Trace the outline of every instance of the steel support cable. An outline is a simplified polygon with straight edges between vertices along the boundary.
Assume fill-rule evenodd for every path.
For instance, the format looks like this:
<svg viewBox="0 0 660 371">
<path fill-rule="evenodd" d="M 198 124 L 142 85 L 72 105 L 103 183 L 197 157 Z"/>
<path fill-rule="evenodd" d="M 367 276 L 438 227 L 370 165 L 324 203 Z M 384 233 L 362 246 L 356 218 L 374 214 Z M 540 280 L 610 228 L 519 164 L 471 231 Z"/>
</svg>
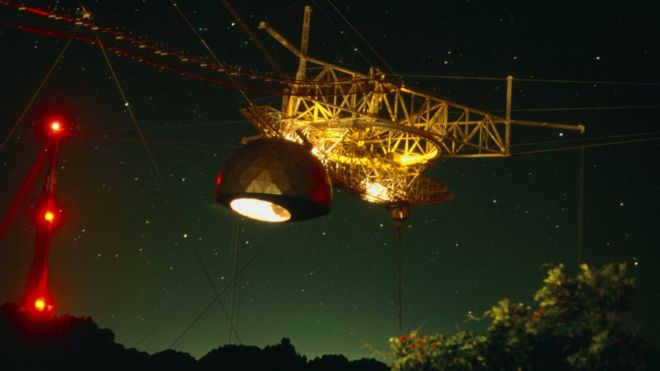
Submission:
<svg viewBox="0 0 660 371">
<path fill-rule="evenodd" d="M 236 323 L 238 322 L 238 318 L 237 320 L 235 314 L 237 307 L 237 289 L 238 281 L 237 277 L 238 267 L 238 253 L 240 225 L 239 226 L 240 219 L 236 217 L 232 223 L 232 231 L 230 243 L 230 248 L 232 252 L 231 259 L 231 275 L 233 284 L 231 285 L 230 304 L 230 308 L 232 319 L 235 319 Z M 232 338 L 232 334 L 230 331 L 228 338 L 228 342 L 231 344 L 233 340 Z"/>
<path fill-rule="evenodd" d="M 403 310 L 403 273 L 402 250 L 401 221 L 395 221 L 395 276 L 396 282 L 395 303 L 397 310 L 398 330 L 400 334 L 402 332 Z"/>
<path fill-rule="evenodd" d="M 217 112 L 229 107 L 241 107 L 245 105 L 245 101 L 242 98 L 234 103 L 227 103 L 204 108 L 190 108 L 190 103 L 174 104 L 182 102 L 168 102 L 168 108 L 175 109 L 178 114 L 200 114 L 205 113 L 209 115 L 213 112 Z M 241 123 L 248 123 L 247 119 L 239 119 L 235 120 L 211 121 L 210 122 L 193 124 L 169 123 L 165 121 L 161 126 L 149 126 L 141 125 L 142 131 L 151 130 L 185 128 L 191 128 L 209 126 L 220 126 Z M 283 94 L 264 96 L 252 99 L 253 102 L 260 101 L 268 101 L 274 98 L 280 98 Z M 151 123 L 161 121 L 161 119 L 150 119 L 148 115 L 142 114 L 141 116 L 143 124 L 148 121 Z M 110 113 L 117 112 L 112 109 L 97 110 L 99 116 Z M 123 131 L 133 130 L 135 129 L 117 128 L 111 129 L 104 129 L 108 132 Z M 98 126 L 103 126 L 103 121 L 97 121 Z M 124 121 L 114 121 L 113 124 L 120 124 Z M 187 109 L 180 109 L 185 106 Z M 184 122 L 189 122 L 192 120 L 187 120 Z"/>
<path fill-rule="evenodd" d="M 585 148 L 581 147 L 579 154 L 578 177 L 578 191 L 577 210 L 576 251 L 576 269 L 578 270 L 583 261 L 583 216 L 584 194 L 584 174 L 585 152 Z"/>
<path fill-rule="evenodd" d="M 334 23 L 329 15 L 319 6 L 315 0 L 311 0 L 314 5 L 334 28 L 339 31 L 340 34 L 344 39 L 362 59 L 368 66 L 373 64 L 362 52 L 348 37 L 341 29 L 341 28 Z"/>
<path fill-rule="evenodd" d="M 215 298 L 228 321 L 231 330 L 239 341 L 240 344 L 241 340 L 230 314 L 227 310 L 225 306 L 220 297 L 220 294 L 215 286 L 209 273 L 197 249 L 193 243 L 192 247 L 196 257 L 199 264 L 202 268 L 203 272 L 208 284 L 211 288 L 215 294 Z"/>
<path fill-rule="evenodd" d="M 518 112 L 555 112 L 553 111 L 562 112 L 580 111 L 617 110 L 625 110 L 648 109 L 659 109 L 660 105 L 627 105 L 625 106 L 593 106 L 571 107 L 564 107 L 530 108 L 514 109 L 511 111 Z M 501 108 L 496 110 L 492 110 L 489 112 L 502 112 Z"/>
<path fill-rule="evenodd" d="M 625 138 L 632 138 L 655 137 L 660 136 L 660 132 L 656 131 L 655 132 L 635 133 L 605 136 L 585 138 L 573 139 L 568 139 L 545 141 L 541 141 L 522 143 L 512 144 L 511 147 L 533 146 L 553 144 L 560 144 L 574 143 L 591 142 L 599 140 L 607 140 Z"/>
<path fill-rule="evenodd" d="M 158 323 L 153 327 L 134 344 L 135 347 L 142 343 L 146 339 L 165 323 L 171 320 L 174 316 L 177 313 L 187 304 L 189 303 L 191 298 L 195 296 L 201 289 L 207 286 L 207 283 L 201 284 L 203 285 L 198 286 L 195 292 L 195 295 L 191 295 L 189 299 L 184 301 L 179 305 L 172 310 L 162 321 Z M 232 284 L 234 282 L 230 281 L 223 289 L 220 293 L 222 296 Z M 272 234 L 267 241 L 262 245 L 262 249 L 266 245 L 272 237 Z M 241 274 L 247 273 L 244 266 L 241 271 Z M 253 259 L 257 257 L 255 256 L 261 252 L 258 250 L 252 258 Z M 218 271 L 216 274 L 220 273 Z"/>
<path fill-rule="evenodd" d="M 191 72 L 168 65 L 142 55 L 138 55 L 127 50 L 111 45 L 113 44 L 103 43 L 105 49 L 110 50 L 121 57 L 130 59 L 176 75 L 204 82 L 223 86 L 239 90 L 256 92 L 273 96 L 283 96 L 283 91 L 250 86 L 231 79 L 225 80 Z M 209 64 L 204 63 L 206 68 L 216 72 L 220 72 L 229 73 L 230 76 L 238 75 L 263 82 L 272 82 L 282 84 L 289 84 L 294 83 L 298 84 L 303 88 L 311 89 L 318 86 L 330 87 L 341 86 L 353 86 L 358 83 L 371 81 L 371 77 L 366 77 L 358 79 L 335 81 L 313 82 L 300 82 L 287 78 L 278 78 L 270 76 L 241 71 L 240 69 L 230 69 Z M 63 38 L 68 39 L 73 38 L 78 41 L 97 46 L 98 42 L 93 38 L 75 36 L 70 34 L 24 26 L 18 26 L 21 31 L 36 33 L 51 37 Z M 286 96 L 309 96 L 308 89 L 300 93 L 286 92 Z M 327 97 L 345 95 L 342 91 L 332 94 L 323 94 Z M 166 51 L 160 55 L 169 55 Z M 122 40 L 128 37 L 121 36 Z"/>
<path fill-rule="evenodd" d="M 96 37 L 99 47 L 100 46 L 109 68 L 119 91 L 131 118 L 140 136 L 140 140 L 145 147 L 157 172 L 158 176 L 163 184 L 164 180 L 152 154 L 143 135 L 139 125 L 136 120 L 129 103 L 125 95 L 107 55 L 97 34 Z M 220 298 L 217 290 L 213 284 L 206 268 L 197 250 L 193 247 L 194 252 L 197 259 L 207 280 L 209 285 L 216 295 L 220 305 L 229 322 L 231 327 L 240 343 L 240 337 L 236 329 L 230 316 Z M 202 38 L 202 42 L 206 45 L 205 41 Z M 177 9 L 179 8 L 173 3 Z M 213 52 L 209 49 L 211 53 Z"/>
<path fill-rule="evenodd" d="M 601 80 L 586 80 L 564 79 L 548 79 L 526 78 L 515 78 L 516 82 L 549 83 L 569 84 L 612 85 L 648 86 L 660 86 L 660 82 L 636 81 L 623 81 Z M 443 75 L 421 74 L 393 74 L 396 76 L 414 78 L 442 79 L 459 80 L 474 80 L 497 81 L 505 81 L 506 77 L 471 76 L 457 75 Z"/>
<path fill-rule="evenodd" d="M 481 97 L 481 100 L 485 102 L 488 98 L 489 99 L 496 94 L 495 93 L 499 91 L 502 86 L 498 84 L 487 94 Z M 507 110 L 499 110 L 499 112 L 504 112 Z M 506 92 L 506 86 L 505 84 L 504 89 Z M 494 111 L 489 111 L 492 112 L 496 112 Z"/>
<path fill-rule="evenodd" d="M 363 36 L 357 29 L 343 14 L 335 5 L 332 0 L 327 0 L 328 4 L 335 10 L 340 17 L 351 29 L 362 41 L 369 49 L 392 74 L 396 76 L 400 80 L 402 80 L 401 76 L 396 73 L 393 69 L 384 59 L 378 52 Z"/>
<path fill-rule="evenodd" d="M 560 79 L 546 79 L 524 78 L 517 78 L 516 81 L 523 82 L 546 83 L 554 83 L 575 84 L 579 84 L 612 85 L 619 85 L 642 86 L 660 86 L 660 82 L 627 81 L 598 80 L 582 80 Z"/>
<path fill-rule="evenodd" d="M 98 35 L 95 31 L 95 37 L 98 45 L 101 50 L 106 63 L 120 95 L 124 103 L 124 105 L 132 121 L 139 136 L 140 140 L 146 151 L 152 164 L 161 183 L 164 183 L 164 179 L 146 140 L 134 114 L 131 106 L 126 96 L 108 56 Z"/>
<path fill-rule="evenodd" d="M 527 82 L 558 83 L 617 85 L 660 86 L 660 82 L 621 81 L 599 80 L 551 79 L 522 78 L 517 78 L 516 81 Z M 414 74 L 399 74 L 393 73 L 392 75 L 404 77 L 432 78 L 447 79 L 484 80 L 503 80 L 506 78 L 498 77 L 458 76 L 444 75 Z M 61 14 L 54 13 L 35 8 L 27 8 L 26 10 L 33 14 L 44 17 L 52 18 L 79 26 L 80 18 L 74 18 Z M 99 32 L 109 33 L 124 40 L 131 40 L 136 41 L 138 40 L 128 35 L 120 34 L 109 28 L 96 26 L 84 21 L 82 26 L 89 27 L 97 27 Z M 10 6 L 19 9 L 23 5 L 15 4 L 9 2 L 0 0 L 0 5 Z M 165 51 L 166 55 L 177 55 L 177 52 Z M 241 71 L 234 71 L 234 73 L 240 73 Z M 269 78 L 276 79 L 274 76 Z M 265 80 L 269 77 L 263 77 Z"/>
<path fill-rule="evenodd" d="M 9 6 L 21 11 L 26 11 L 34 15 L 49 18 L 58 21 L 85 27 L 101 33 L 112 35 L 116 39 L 120 39 L 136 45 L 141 45 L 138 47 L 152 50 L 156 52 L 163 52 L 160 54 L 180 57 L 186 57 L 176 52 L 160 48 L 153 45 L 146 44 L 142 40 L 132 36 L 124 34 L 114 29 L 97 25 L 90 22 L 85 18 L 72 17 L 65 14 L 57 13 L 37 8 L 30 7 L 20 4 L 12 4 L 6 1 L 0 0 L 0 5 Z M 185 62 L 197 63 L 202 61 L 196 58 L 191 59 L 186 59 Z M 241 71 L 229 68 L 231 72 L 241 74 Z M 278 80 L 291 80 L 289 79 L 284 79 L 274 78 Z M 215 66 L 224 68 L 226 66 Z"/>
<path fill-rule="evenodd" d="M 230 120 L 218 122 L 214 122 L 194 124 L 182 124 L 159 126 L 142 126 L 142 131 L 153 130 L 165 130 L 186 129 L 206 127 L 227 126 L 236 124 L 249 123 L 244 119 L 242 120 Z M 105 129 L 102 134 L 109 133 L 113 133 L 130 131 L 135 129 L 117 128 L 118 129 Z"/>
<path fill-rule="evenodd" d="M 69 47 L 73 39 L 68 39 L 65 44 L 48 71 L 42 80 L 34 93 L 31 97 L 26 106 L 19 116 L 17 120 L 3 141 L 0 145 L 0 153 L 2 151 L 19 126 L 25 116 L 29 110 L 44 86 L 63 57 L 65 53 Z M 73 34 L 76 35 L 79 30 L 80 26 L 77 26 Z"/>
<path fill-rule="evenodd" d="M 274 236 L 275 232 L 272 232 L 256 252 L 252 256 L 239 272 L 236 277 L 236 278 L 229 282 L 220 292 L 220 297 L 224 294 L 234 282 L 234 280 L 239 278 L 249 270 L 256 260 L 259 255 L 265 248 Z M 182 332 L 169 346 L 168 349 L 170 349 L 177 345 L 188 333 L 206 314 L 217 301 L 219 297 L 216 297 L 208 303 L 208 304 L 193 320 Z"/>
<path fill-rule="evenodd" d="M 213 155 L 218 153 L 218 151 L 209 149 L 186 147 L 177 142 L 167 141 L 169 142 L 153 141 L 149 143 L 151 148 L 160 148 L 178 151 L 183 151 L 200 153 Z M 113 142 L 118 142 L 128 144 L 133 144 L 142 145 L 141 141 L 137 139 L 122 137 L 116 137 L 104 136 L 96 137 L 88 136 L 89 139 L 105 140 Z M 238 145 L 209 144 L 208 146 L 223 148 L 230 148 L 235 149 L 241 147 Z"/>
<path fill-rule="evenodd" d="M 125 95 L 110 61 L 98 35 L 95 33 L 96 39 L 99 46 L 103 52 L 104 57 L 123 100 L 125 105 L 138 132 L 142 143 L 147 151 L 161 182 L 164 183 L 164 180 L 156 162 L 146 141 L 129 103 Z M 231 328 L 234 332 L 236 337 L 240 342 L 240 337 L 228 312 L 224 305 L 220 299 L 220 295 L 215 287 L 203 262 L 196 248 L 193 246 L 193 250 L 198 261 L 207 280 L 209 285 L 216 295 L 216 299 L 218 299 L 221 308 L 228 320 Z M 195 34 L 199 37 L 202 43 L 215 59 L 219 65 L 218 59 L 206 42 L 196 31 L 192 25 L 174 2 L 171 2 L 191 28 Z M 241 93 L 249 102 L 249 100 L 242 90 Z"/>
<path fill-rule="evenodd" d="M 512 153 L 511 156 L 520 156 L 537 154 L 555 152 L 559 152 L 579 149 L 588 148 L 593 148 L 622 145 L 647 142 L 660 141 L 660 136 L 655 137 L 628 140 L 600 143 L 580 145 L 565 147 L 543 149 L 527 151 L 524 152 Z"/>
<path fill-rule="evenodd" d="M 132 111 L 131 105 L 128 101 L 115 72 L 104 49 L 97 33 L 95 33 L 97 42 L 102 51 L 106 62 L 130 116 L 135 126 L 140 138 L 140 140 L 144 146 L 149 156 L 161 182 L 164 183 L 164 180 L 157 164 L 146 141 L 138 123 Z M 214 285 L 197 249 L 193 245 L 193 250 L 205 276 L 209 285 L 216 295 L 216 297 L 222 310 L 226 316 L 232 329 L 234 330 L 236 337 L 240 340 L 239 336 L 224 305 L 220 299 L 220 295 Z M 173 3 L 177 9 L 179 8 Z M 83 9 L 85 8 L 80 4 Z M 202 42 L 206 45 L 204 41 Z"/>
<path fill-rule="evenodd" d="M 240 146 L 236 144 L 229 144 L 207 143 L 191 142 L 177 141 L 155 140 L 150 142 L 150 146 L 160 145 L 165 146 L 171 145 L 180 147 L 185 149 L 187 145 L 189 149 L 195 149 L 195 147 L 227 148 L 239 148 Z M 96 138 L 105 140 L 116 141 L 123 141 L 127 143 L 140 143 L 139 139 L 129 138 L 130 137 L 110 136 L 105 135 L 103 136 L 89 136 L 86 138 Z"/>
<path fill-rule="evenodd" d="M 282 95 L 282 91 L 254 87 L 239 83 L 232 79 L 225 80 L 213 78 L 179 69 L 166 64 L 161 63 L 147 57 L 135 54 L 127 50 L 104 43 L 105 48 L 111 50 L 119 56 L 126 58 L 181 76 L 209 83 L 246 91 L 252 91 L 277 96 Z M 41 34 L 46 36 L 69 39 L 73 39 L 96 46 L 97 42 L 94 38 L 75 36 L 71 34 L 53 31 L 47 31 L 32 27 L 21 26 L 17 27 L 22 31 Z M 236 69 L 230 70 L 226 67 L 222 67 L 223 71 L 232 75 L 234 74 L 255 80 L 285 84 L 293 81 L 293 80 L 262 75 L 241 71 Z M 348 80 L 343 82 L 323 83 L 326 85 L 346 85 L 354 83 Z M 221 69 L 210 64 L 205 67 L 215 71 Z M 168 53 L 160 53 L 163 55 Z"/>
<path fill-rule="evenodd" d="M 256 35 L 245 22 L 228 0 L 221 0 L 222 4 L 239 25 L 252 41 L 255 45 L 268 61 L 278 74 L 285 76 L 285 73 L 281 67 L 274 58 L 260 41 Z"/>
<path fill-rule="evenodd" d="M 173 310 L 160 322 L 153 327 L 133 345 L 137 346 L 143 342 L 147 338 L 152 334 L 166 322 L 170 321 L 173 316 L 187 304 L 191 301 L 189 300 L 185 300 Z M 222 296 L 232 284 L 234 282 L 230 281 L 223 289 L 220 293 Z M 195 292 L 195 294 L 208 285 L 205 282 L 204 284 L 200 285 Z M 245 268 L 247 268 L 247 263 L 241 270 L 239 276 L 246 273 Z M 261 247 L 262 250 L 273 236 L 271 235 L 265 243 Z M 256 256 L 261 252 L 259 249 L 251 259 L 252 260 L 256 258 Z M 220 272 L 216 272 L 217 275 Z M 209 309 L 207 308 L 205 311 Z"/>
<path fill-rule="evenodd" d="M 207 50 L 214 60 L 218 65 L 222 65 L 219 60 L 217 56 L 213 51 L 206 41 L 201 35 L 183 12 L 178 5 L 174 0 L 170 0 L 170 2 L 180 16 L 188 26 L 193 33 L 199 40 L 203 47 Z M 254 105 L 243 89 L 238 88 L 239 93 L 240 93 L 250 106 Z M 235 79 L 227 72 L 225 72 L 226 75 L 232 83 L 235 83 Z"/>
</svg>

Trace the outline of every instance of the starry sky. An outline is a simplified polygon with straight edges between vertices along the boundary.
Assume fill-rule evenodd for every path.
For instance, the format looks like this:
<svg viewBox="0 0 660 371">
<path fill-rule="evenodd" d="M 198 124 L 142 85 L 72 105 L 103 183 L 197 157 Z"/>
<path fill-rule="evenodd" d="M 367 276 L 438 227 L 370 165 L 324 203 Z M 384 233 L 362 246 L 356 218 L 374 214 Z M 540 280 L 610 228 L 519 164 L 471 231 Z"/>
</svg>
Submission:
<svg viewBox="0 0 660 371">
<path fill-rule="evenodd" d="M 579 244 L 584 262 L 595 264 L 626 260 L 638 286 L 628 323 L 658 345 L 660 339 L 656 313 L 660 310 L 659 287 L 660 132 L 656 121 L 660 108 L 660 49 L 655 41 L 660 31 L 649 2 L 635 0 L 614 6 L 606 2 L 373 1 L 315 0 L 313 8 L 309 55 L 364 73 L 371 65 L 402 76 L 406 84 L 472 107 L 503 115 L 506 74 L 514 75 L 513 118 L 586 125 L 587 133 L 534 128 L 513 128 L 513 157 L 502 159 L 441 159 L 424 174 L 444 180 L 456 197 L 444 204 L 414 207 L 403 230 L 404 330 L 452 333 L 458 329 L 478 329 L 482 325 L 465 322 L 468 313 L 479 314 L 504 297 L 529 303 L 545 274 L 544 263 L 565 263 L 569 271 L 575 271 Z M 387 339 L 398 334 L 394 293 L 394 231 L 385 209 L 335 189 L 333 209 L 328 216 L 296 224 L 270 225 L 240 219 L 215 203 L 214 178 L 224 162 L 240 147 L 240 138 L 256 132 L 237 111 L 247 103 L 236 88 L 189 78 L 110 53 L 109 58 L 149 146 L 158 172 L 142 144 L 99 48 L 74 40 L 0 154 L 0 211 L 5 212 L 44 143 L 37 130 L 45 112 L 65 111 L 74 133 L 63 142 L 58 171 L 57 197 L 64 210 L 65 222 L 52 238 L 50 287 L 61 313 L 92 317 L 101 326 L 113 330 L 119 343 L 154 353 L 171 347 L 199 357 L 223 344 L 240 342 L 262 346 L 288 336 L 303 355 L 341 353 L 351 358 L 374 356 L 373 349 L 387 351 Z M 17 29 L 21 25 L 71 34 L 75 26 L 20 12 L 6 5 L 0 6 L 0 88 L 0 138 L 7 137 L 67 40 Z M 86 2 L 81 3 L 93 14 L 93 22 L 191 56 L 211 58 L 169 1 Z M 222 62 L 251 72 L 276 73 L 220 1 L 197 1 L 178 5 Z M 34 230 L 29 219 L 41 188 L 41 176 L 0 243 L 0 301 L 20 301 L 32 255 Z M 233 5 L 254 32 L 259 21 L 266 20 L 292 41 L 299 42 L 304 1 L 244 1 Z M 297 61 L 262 31 L 256 35 L 285 71 L 293 75 Z M 30 5 L 74 16 L 80 3 L 76 1 L 32 1 Z M 246 94 L 257 103 L 278 106 L 281 97 L 253 90 Z M 213 302 L 218 291 L 239 335 L 231 331 L 224 311 Z M 240 272 L 234 291 L 228 288 L 236 272 Z"/>
</svg>

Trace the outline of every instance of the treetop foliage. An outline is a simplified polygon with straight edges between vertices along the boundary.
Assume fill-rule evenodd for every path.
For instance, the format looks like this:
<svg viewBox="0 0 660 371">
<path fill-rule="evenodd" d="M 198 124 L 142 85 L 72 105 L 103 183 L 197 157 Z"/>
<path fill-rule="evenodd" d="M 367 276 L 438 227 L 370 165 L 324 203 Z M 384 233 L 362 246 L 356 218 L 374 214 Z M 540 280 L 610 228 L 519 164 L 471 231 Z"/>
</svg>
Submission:
<svg viewBox="0 0 660 371">
<path fill-rule="evenodd" d="M 582 263 L 576 276 L 567 276 L 564 266 L 560 264 L 549 269 L 542 286 L 534 295 L 535 305 L 531 306 L 503 299 L 484 313 L 482 319 L 489 322 L 484 332 L 461 331 L 453 335 L 422 335 L 415 330 L 408 335 L 390 339 L 390 344 L 395 356 L 393 371 L 426 370 L 649 370 L 658 364 L 658 350 L 640 338 L 636 332 L 624 329 L 622 322 L 624 313 L 630 309 L 634 280 L 627 276 L 626 263 L 611 263 L 596 269 Z"/>
</svg>

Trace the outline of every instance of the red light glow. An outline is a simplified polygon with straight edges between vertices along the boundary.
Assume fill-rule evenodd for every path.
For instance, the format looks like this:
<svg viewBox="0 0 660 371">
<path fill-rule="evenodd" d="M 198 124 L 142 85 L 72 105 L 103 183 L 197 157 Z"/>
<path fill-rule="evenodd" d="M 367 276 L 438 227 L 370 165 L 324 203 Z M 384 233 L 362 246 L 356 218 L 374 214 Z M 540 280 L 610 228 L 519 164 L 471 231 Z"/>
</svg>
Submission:
<svg viewBox="0 0 660 371">
<path fill-rule="evenodd" d="M 56 216 L 55 213 L 51 210 L 46 210 L 43 215 L 43 219 L 47 222 L 51 224 L 55 221 Z"/>
<path fill-rule="evenodd" d="M 59 121 L 53 121 L 50 125 L 51 132 L 55 133 L 59 133 L 62 129 L 62 127 Z"/>
<path fill-rule="evenodd" d="M 41 298 L 37 298 L 34 302 L 34 307 L 37 311 L 42 312 L 46 309 L 46 302 L 44 298 L 40 297 Z"/>
<path fill-rule="evenodd" d="M 27 308 L 35 314 L 40 316 L 43 315 L 49 315 L 53 313 L 55 309 L 55 307 L 50 298 L 46 295 L 39 295 L 33 300 Z"/>
</svg>

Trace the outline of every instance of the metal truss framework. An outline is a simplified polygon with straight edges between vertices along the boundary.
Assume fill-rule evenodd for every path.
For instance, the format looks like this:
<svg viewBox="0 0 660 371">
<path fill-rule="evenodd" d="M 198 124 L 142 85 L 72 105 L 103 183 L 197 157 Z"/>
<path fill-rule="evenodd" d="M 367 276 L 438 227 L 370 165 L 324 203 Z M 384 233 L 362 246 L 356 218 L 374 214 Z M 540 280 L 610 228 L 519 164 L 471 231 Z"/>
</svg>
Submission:
<svg viewBox="0 0 660 371">
<path fill-rule="evenodd" d="M 406 205 L 438 203 L 453 197 L 442 182 L 422 176 L 422 171 L 440 157 L 506 157 L 510 155 L 510 128 L 514 124 L 584 130 L 582 126 L 527 122 L 511 120 L 509 104 L 505 118 L 457 104 L 386 79 L 383 73 L 373 67 L 366 75 L 307 56 L 310 10 L 306 7 L 301 49 L 296 48 L 273 28 L 262 22 L 261 27 L 299 58 L 300 63 L 295 80 L 285 92 L 281 110 L 266 106 L 254 106 L 241 111 L 264 137 L 279 137 L 311 145 L 313 153 L 322 160 L 329 172 L 334 184 L 352 191 L 367 201 L 392 205 Z M 510 103 L 510 88 L 507 97 Z"/>
</svg>

